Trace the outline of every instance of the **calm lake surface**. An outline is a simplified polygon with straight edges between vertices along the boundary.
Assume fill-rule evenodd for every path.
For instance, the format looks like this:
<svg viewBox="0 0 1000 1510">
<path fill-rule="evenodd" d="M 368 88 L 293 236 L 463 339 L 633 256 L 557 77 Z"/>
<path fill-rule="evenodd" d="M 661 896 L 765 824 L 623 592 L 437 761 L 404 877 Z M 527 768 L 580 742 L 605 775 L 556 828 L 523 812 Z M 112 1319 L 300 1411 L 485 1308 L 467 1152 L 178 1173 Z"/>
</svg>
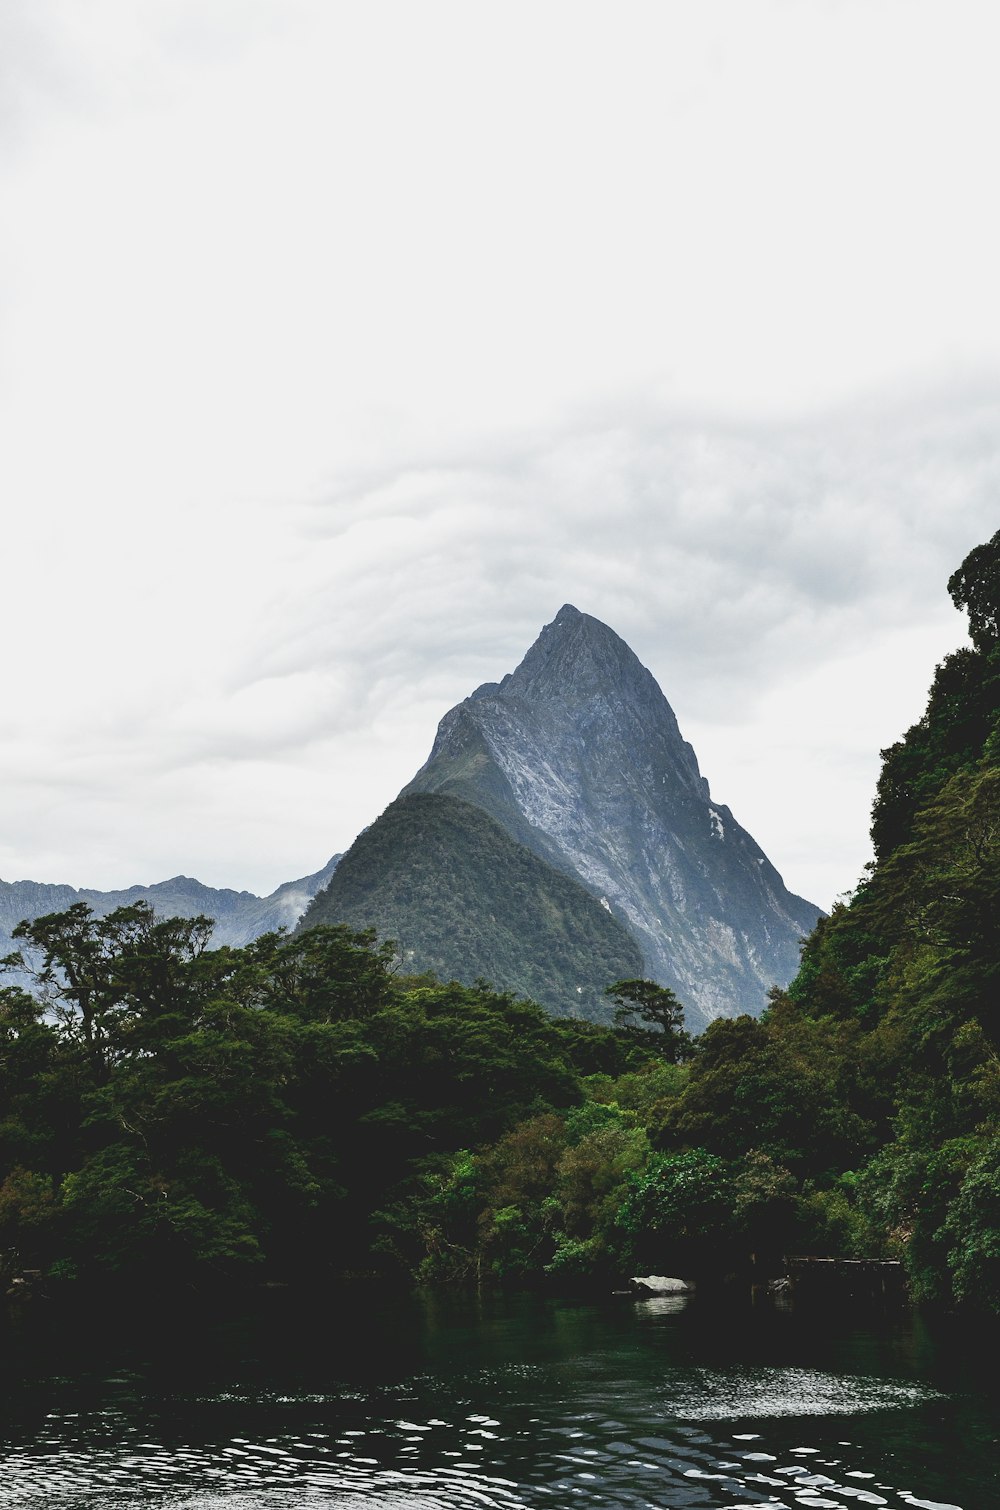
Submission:
<svg viewBox="0 0 1000 1510">
<path fill-rule="evenodd" d="M 275 1294 L 254 1318 L 209 1325 L 135 1323 L 113 1334 L 100 1318 L 76 1337 L 35 1314 L 3 1337 L 0 1395 L 0 1506 L 262 1510 L 300 1506 L 341 1510 L 510 1510 L 520 1506 L 699 1507 L 942 1507 L 981 1510 L 1000 1505 L 1000 1387 L 995 1376 L 996 1337 L 957 1336 L 946 1322 L 932 1329 L 909 1314 L 863 1319 L 849 1312 L 817 1314 L 679 1298 L 582 1302 L 533 1297 L 395 1297 L 359 1286 L 317 1311 Z"/>
</svg>

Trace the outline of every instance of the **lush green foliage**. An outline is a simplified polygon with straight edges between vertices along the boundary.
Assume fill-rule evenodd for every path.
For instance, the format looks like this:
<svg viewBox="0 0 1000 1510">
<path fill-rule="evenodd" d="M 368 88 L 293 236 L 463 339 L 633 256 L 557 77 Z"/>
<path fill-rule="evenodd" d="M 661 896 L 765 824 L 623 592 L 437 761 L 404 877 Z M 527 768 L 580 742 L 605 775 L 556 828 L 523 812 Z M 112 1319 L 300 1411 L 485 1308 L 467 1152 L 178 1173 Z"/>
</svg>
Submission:
<svg viewBox="0 0 1000 1510">
<path fill-rule="evenodd" d="M 634 1045 L 651 1050 L 672 1064 L 690 1056 L 691 1038 L 683 1027 L 684 1008 L 672 990 L 645 979 L 621 980 L 608 987 L 605 994 L 615 1002 L 614 1024 Z"/>
<path fill-rule="evenodd" d="M 203 1283 L 421 1259 L 420 1235 L 410 1216 L 414 1199 L 464 1145 L 493 1142 L 530 1115 L 580 1102 L 580 1073 L 619 1065 L 620 1051 L 610 1035 L 584 1023 L 557 1023 L 532 1004 L 482 988 L 398 978 L 392 972 L 393 949 L 345 928 L 318 928 L 288 941 L 272 934 L 243 950 L 209 950 L 205 920 L 157 921 L 144 903 L 96 919 L 83 904 L 19 927 L 37 966 L 42 1000 L 10 987 L 0 992 L 0 1246 L 9 1262 L 57 1273 Z"/>
<path fill-rule="evenodd" d="M 925 715 L 885 756 L 872 820 L 877 860 L 848 906 L 839 906 L 806 943 L 801 971 L 771 1023 L 784 1037 L 832 1035 L 828 1069 L 838 1064 L 841 1101 L 878 1142 L 866 1158 L 863 1138 L 853 1168 L 840 1182 L 846 1201 L 844 1241 L 904 1258 L 917 1296 L 946 1302 L 967 1301 L 1000 1310 L 1000 1212 L 995 1181 L 1000 1143 L 1000 667 L 1000 533 L 968 556 L 947 585 L 957 605 L 968 608 L 973 646 L 958 651 L 937 668 Z"/>
<path fill-rule="evenodd" d="M 886 756 L 873 817 L 878 859 L 850 902 L 822 921 L 805 944 L 800 972 L 787 991 L 774 991 L 764 1017 L 717 1021 L 692 1043 L 673 993 L 628 972 L 606 991 L 617 1007 L 615 1028 L 548 1015 L 529 1001 L 487 987 L 395 974 L 398 950 L 369 931 L 317 925 L 288 939 L 270 934 L 244 950 L 209 949 L 206 919 L 156 919 L 143 903 L 96 920 L 83 904 L 19 928 L 42 995 L 0 989 L 0 1255 L 54 1277 L 204 1286 L 388 1268 L 435 1280 L 608 1282 L 640 1269 L 689 1275 L 779 1271 L 788 1252 L 902 1258 L 918 1298 L 1000 1309 L 1000 578 L 1000 535 L 970 556 L 949 585 L 972 614 L 973 643 L 939 667 L 925 716 Z M 527 909 L 548 905 L 526 871 L 501 867 L 500 880 Z"/>
</svg>

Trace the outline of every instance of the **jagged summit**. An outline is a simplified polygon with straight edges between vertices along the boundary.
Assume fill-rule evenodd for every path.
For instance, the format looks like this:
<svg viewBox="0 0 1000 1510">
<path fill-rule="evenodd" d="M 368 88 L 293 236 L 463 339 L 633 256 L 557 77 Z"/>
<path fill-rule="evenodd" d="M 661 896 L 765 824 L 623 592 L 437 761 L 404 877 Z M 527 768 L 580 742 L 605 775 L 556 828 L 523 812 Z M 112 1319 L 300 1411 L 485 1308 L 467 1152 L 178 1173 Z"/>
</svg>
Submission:
<svg viewBox="0 0 1000 1510">
<path fill-rule="evenodd" d="M 566 603 L 551 623 L 546 625 L 517 668 L 500 682 L 499 690 L 509 696 L 520 696 L 531 702 L 547 699 L 556 694 L 579 702 L 615 686 L 623 698 L 648 695 L 659 690 L 650 674 L 623 640 L 601 621 Z"/>
<path fill-rule="evenodd" d="M 487 683 L 442 718 L 430 757 L 404 792 L 435 792 L 462 798 L 482 808 L 543 858 L 579 879 L 633 931 L 645 955 L 647 973 L 676 990 L 696 1021 L 763 1008 L 767 986 L 789 981 L 797 968 L 800 939 L 814 924 L 821 910 L 790 894 L 763 852 L 723 805 L 714 803 L 691 746 L 683 739 L 675 715 L 652 675 L 619 636 L 602 622 L 567 603 L 540 634 L 517 668 L 497 683 Z"/>
<path fill-rule="evenodd" d="M 429 759 L 405 791 L 455 789 L 454 794 L 476 802 L 508 824 L 510 802 L 539 831 L 534 846 L 551 859 L 551 850 L 540 836 L 552 831 L 540 812 L 565 807 L 567 796 L 550 757 L 558 750 L 561 776 L 571 776 L 574 788 L 598 780 L 610 787 L 645 785 L 650 775 L 654 786 L 682 790 L 691 798 L 707 803 L 710 795 L 692 747 L 682 738 L 676 717 L 655 680 L 622 638 L 601 621 L 567 603 L 542 631 L 515 670 L 496 683 L 486 683 L 442 718 Z M 490 761 L 496 762 L 504 779 L 500 788 L 485 770 Z M 479 796 L 465 789 L 474 769 Z M 634 756 L 641 748 L 645 761 L 643 769 L 635 768 Z"/>
</svg>

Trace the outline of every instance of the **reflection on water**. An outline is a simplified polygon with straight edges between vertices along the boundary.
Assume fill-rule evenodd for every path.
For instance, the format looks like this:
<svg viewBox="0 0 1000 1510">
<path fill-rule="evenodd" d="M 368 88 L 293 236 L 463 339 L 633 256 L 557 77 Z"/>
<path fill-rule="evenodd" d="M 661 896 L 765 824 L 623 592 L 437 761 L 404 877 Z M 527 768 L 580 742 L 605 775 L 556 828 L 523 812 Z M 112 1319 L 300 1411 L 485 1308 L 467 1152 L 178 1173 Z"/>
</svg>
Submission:
<svg viewBox="0 0 1000 1510">
<path fill-rule="evenodd" d="M 0 1506 L 48 1505 L 60 1510 L 161 1506 L 163 1510 L 263 1510 L 300 1505 L 352 1510 L 453 1510 L 572 1505 L 716 1510 L 719 1506 L 832 1507 L 878 1506 L 978 1510 L 999 1504 L 993 1463 L 996 1401 L 940 1387 L 926 1367 L 915 1369 L 913 1328 L 819 1331 L 699 1315 L 682 1297 L 669 1297 L 669 1307 L 653 1301 L 602 1307 L 522 1299 L 481 1304 L 436 1298 L 423 1306 L 372 1303 L 365 1327 L 333 1314 L 299 1334 L 286 1318 L 219 1332 L 203 1346 L 150 1341 L 119 1354 L 116 1372 L 77 1365 L 61 1374 L 9 1368 L 5 1423 L 0 1429 Z"/>
</svg>

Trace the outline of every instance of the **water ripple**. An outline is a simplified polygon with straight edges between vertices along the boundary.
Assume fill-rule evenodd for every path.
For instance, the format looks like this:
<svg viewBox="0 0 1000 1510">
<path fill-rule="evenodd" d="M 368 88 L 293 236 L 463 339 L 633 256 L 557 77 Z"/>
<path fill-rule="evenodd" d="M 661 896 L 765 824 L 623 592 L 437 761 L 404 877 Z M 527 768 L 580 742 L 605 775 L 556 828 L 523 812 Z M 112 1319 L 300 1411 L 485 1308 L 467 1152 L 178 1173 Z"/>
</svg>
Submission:
<svg viewBox="0 0 1000 1510">
<path fill-rule="evenodd" d="M 562 1375 L 518 1365 L 445 1379 L 429 1375 L 363 1394 L 352 1388 L 321 1393 L 226 1391 L 213 1395 L 142 1401 L 131 1383 L 119 1403 L 102 1400 L 100 1410 L 49 1412 L 36 1438 L 0 1445 L 0 1507 L 9 1510 L 268 1510 L 301 1505 L 331 1510 L 514 1510 L 545 1505 L 718 1510 L 724 1505 L 756 1505 L 778 1510 L 853 1510 L 862 1506 L 887 1506 L 892 1510 L 968 1510 L 884 1481 L 881 1464 L 866 1460 L 848 1444 L 809 1439 L 809 1418 L 856 1415 L 916 1405 L 937 1398 L 928 1390 L 900 1382 L 795 1368 L 690 1369 L 646 1388 L 624 1377 L 588 1377 L 586 1365 L 574 1370 L 575 1388 L 558 1392 Z M 800 1417 L 804 1434 L 782 1422 Z M 756 1422 L 758 1430 L 733 1429 Z"/>
<path fill-rule="evenodd" d="M 695 1383 L 664 1394 L 664 1405 L 677 1419 L 720 1420 L 748 1420 L 760 1417 L 853 1415 L 888 1408 L 913 1405 L 939 1397 L 931 1389 L 904 1383 L 789 1368 L 785 1369 L 695 1370 Z"/>
</svg>

